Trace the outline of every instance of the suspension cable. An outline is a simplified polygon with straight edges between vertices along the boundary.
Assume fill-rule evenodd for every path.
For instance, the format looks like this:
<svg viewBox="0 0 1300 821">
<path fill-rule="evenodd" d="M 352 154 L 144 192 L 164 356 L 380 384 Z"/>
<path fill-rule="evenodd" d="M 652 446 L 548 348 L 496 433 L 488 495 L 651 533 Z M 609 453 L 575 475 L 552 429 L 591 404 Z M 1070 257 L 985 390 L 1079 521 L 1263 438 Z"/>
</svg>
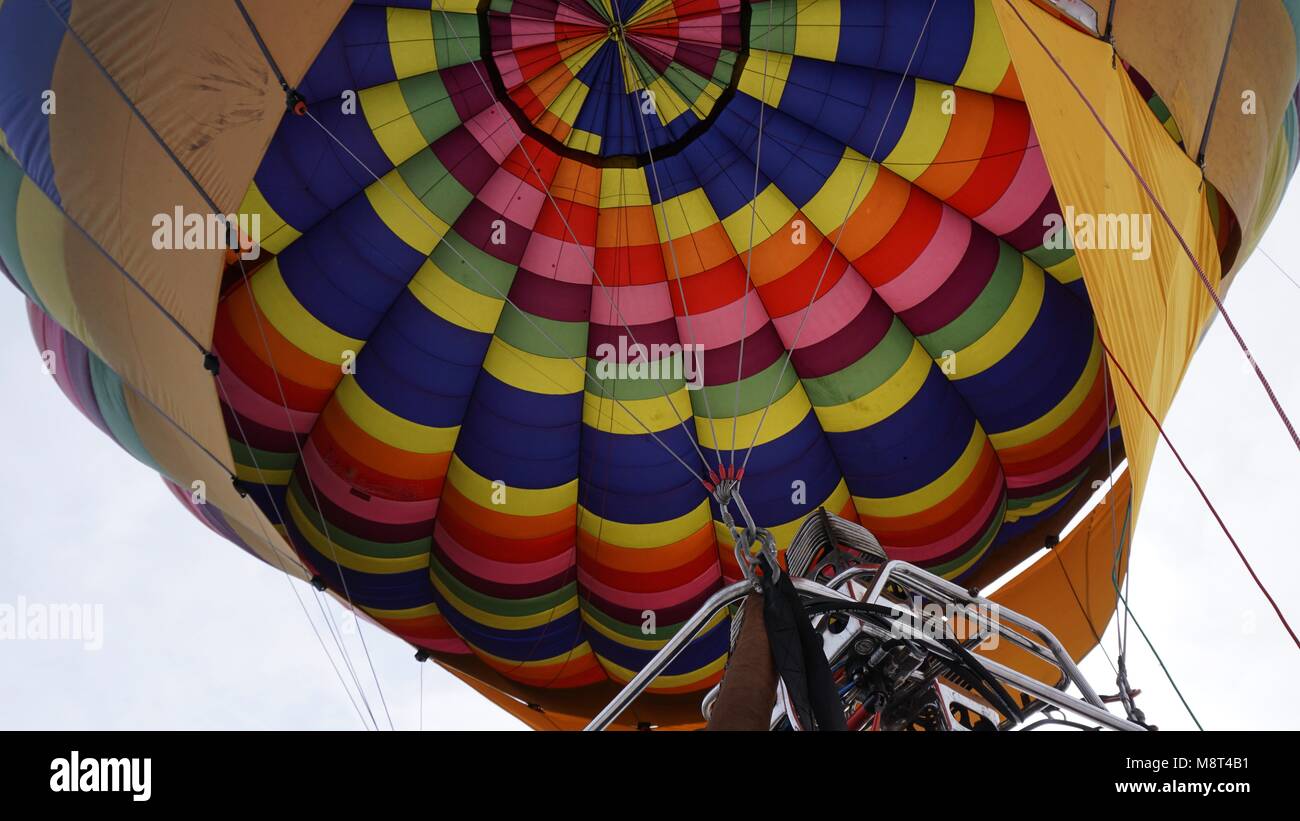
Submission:
<svg viewBox="0 0 1300 821">
<path fill-rule="evenodd" d="M 224 462 L 183 427 L 131 382 L 119 375 L 120 382 L 138 398 L 146 403 L 165 421 L 211 461 L 234 482 L 238 477 Z M 265 531 L 265 527 L 260 510 L 254 518 L 262 531 L 264 543 L 276 560 L 303 608 L 303 612 L 322 646 L 325 650 L 324 642 L 315 624 L 292 585 L 292 580 L 288 578 L 290 574 L 279 551 L 274 545 Z M 326 649 L 326 654 L 343 684 L 342 679 L 332 658 Z M 355 709 L 356 705 L 349 689 L 344 684 L 344 688 Z M 358 709 L 358 716 L 365 727 L 365 721 Z"/>
<path fill-rule="evenodd" d="M 748 329 L 749 290 L 752 279 L 752 268 L 757 211 L 758 186 L 760 175 L 768 82 L 769 45 L 771 37 L 774 8 L 770 3 L 766 10 L 767 23 L 764 39 L 762 75 L 759 102 L 760 106 L 755 148 L 754 172 L 750 206 L 751 214 L 748 246 L 745 264 L 745 280 L 742 295 L 742 317 L 738 358 L 733 405 L 733 421 L 731 441 L 730 467 L 732 478 L 740 478 L 735 476 L 739 411 L 740 405 L 740 387 L 743 371 L 743 362 Z"/>
<path fill-rule="evenodd" d="M 1204 729 L 1196 715 L 1188 703 L 1177 683 L 1151 640 L 1142 627 L 1127 600 L 1126 596 L 1121 592 L 1118 580 L 1112 573 L 1112 580 L 1117 597 L 1124 605 L 1126 615 L 1131 616 L 1134 624 L 1162 670 L 1198 730 Z M 1124 703 L 1127 710 L 1132 699 L 1128 692 L 1125 655 L 1121 655 L 1119 661 L 1121 669 L 1120 695 L 1126 699 Z M 1117 553 L 1122 552 L 1128 541 L 1131 525 L 1132 501 L 1131 498 L 1126 510 L 1122 540 L 1117 546 Z"/>
<path fill-rule="evenodd" d="M 342 635 L 332 611 L 327 609 L 322 602 L 320 592 L 313 587 L 318 606 L 325 622 L 350 674 L 375 729 L 379 726 L 346 647 Z M 222 400 L 229 409 L 241 441 L 247 444 L 248 439 L 238 412 L 232 402 L 222 379 L 218 377 L 216 381 Z M 287 523 L 288 519 L 285 511 L 281 510 L 273 495 L 268 491 L 267 498 L 278 521 Z M 249 447 L 250 458 L 259 477 L 264 476 L 255 449 Z"/>
<path fill-rule="evenodd" d="M 523 144 L 522 133 L 512 129 L 506 129 L 512 134 L 516 148 L 536 179 L 541 190 L 559 218 L 566 232 L 601 291 L 634 346 L 645 348 L 636 338 L 635 334 L 607 286 L 597 271 L 595 265 L 551 191 L 551 186 L 544 178 Z M 454 36 L 462 52 L 478 79 L 492 99 L 496 99 L 496 93 L 490 82 L 481 73 L 478 62 L 470 52 L 457 28 L 452 22 L 442 0 L 434 0 L 443 17 L 446 27 Z M 670 398 L 663 379 L 655 379 L 667 404 L 696 451 L 703 465 L 707 466 L 708 461 L 698 443 L 696 433 L 686 426 L 685 420 L 677 410 L 676 405 Z"/>
<path fill-rule="evenodd" d="M 808 306 L 804 310 L 794 338 L 786 352 L 781 369 L 758 423 L 741 465 L 740 474 L 744 473 L 785 372 L 790 363 L 813 307 L 821 290 L 822 284 L 836 254 L 854 207 L 873 162 L 879 165 L 875 158 L 902 90 L 908 79 L 911 68 L 926 34 L 938 0 L 931 0 L 930 6 L 887 111 L 870 155 L 866 157 L 862 173 L 850 199 L 844 216 L 810 299 Z"/>
<path fill-rule="evenodd" d="M 221 215 L 220 209 L 201 183 L 194 176 L 125 92 L 89 46 L 73 28 L 69 19 L 64 17 L 57 11 L 49 0 L 45 0 L 47 7 L 61 22 L 67 32 L 78 44 L 90 60 L 95 64 L 99 71 L 129 108 L 134 117 L 146 130 L 214 214 Z M 215 355 L 196 339 L 150 295 L 123 269 L 118 266 L 121 271 L 149 297 L 151 303 L 173 322 L 204 354 L 204 364 L 216 377 L 219 369 Z M 378 678 L 366 648 L 367 660 L 375 677 L 376 686 L 379 687 Z M 364 648 L 365 646 L 364 631 L 358 631 Z M 283 399 L 283 392 L 281 388 L 282 401 L 287 415 L 288 408 Z M 241 271 L 244 269 L 242 257 L 238 257 Z M 340 574 L 346 591 L 346 579 L 340 570 Z M 355 612 L 350 595 L 348 595 L 348 602 Z M 245 19 L 252 27 L 252 21 L 245 14 Z M 299 444 L 299 456 L 303 455 Z M 278 385 L 279 375 L 275 373 Z M 379 691 L 382 700 L 382 687 Z M 329 539 L 328 531 L 324 534 Z M 318 512 L 320 507 L 317 500 Z M 304 463 L 304 470 L 308 469 Z M 245 272 L 245 282 L 247 277 Z M 315 490 L 313 485 L 313 495 Z"/>
<path fill-rule="evenodd" d="M 1236 0 L 1214 89 L 1201 138 L 1196 161 L 1204 176 L 1206 160 L 1206 153 L 1229 60 L 1242 0 Z"/>
<path fill-rule="evenodd" d="M 1221 529 L 1229 541 L 1257 587 L 1271 606 L 1277 617 L 1296 645 L 1300 650 L 1300 639 L 1265 585 L 1256 572 L 1205 491 L 1176 448 L 1165 431 L 1160 421 L 1151 409 L 1123 367 L 1106 344 L 1098 329 L 1099 338 L 1108 357 L 1122 376 L 1185 473 L 1193 484 Z"/>
<path fill-rule="evenodd" d="M 663 189 L 655 162 L 645 115 L 636 117 L 645 141 L 649 166 L 655 187 L 661 219 L 668 234 L 668 247 L 688 332 L 694 345 L 697 337 L 684 288 L 679 259 L 663 195 Z M 645 80 L 624 39 L 619 37 L 616 44 L 620 55 L 620 74 L 625 63 L 629 66 L 644 89 L 649 90 Z M 709 390 L 704 390 L 703 395 L 705 412 L 708 417 L 713 446 L 715 461 L 721 474 L 721 458 L 715 420 L 710 407 Z M 618 3 L 611 3 L 610 7 L 621 30 L 624 26 Z M 678 204 L 688 236 L 691 232 L 684 204 L 678 199 Z M 652 111 L 658 110 L 652 104 Z"/>
<path fill-rule="evenodd" d="M 1055 55 L 1028 23 L 1015 6 L 1008 4 L 1012 11 L 1079 97 L 1146 193 L 1162 218 L 1177 239 L 1183 251 L 1194 267 L 1204 288 L 1212 300 L 1240 348 L 1247 358 L 1279 417 L 1288 431 L 1295 447 L 1300 451 L 1300 437 L 1277 397 L 1272 387 L 1228 313 L 1220 297 L 1201 264 L 1150 185 L 1111 131 L 1093 104 Z"/>
</svg>

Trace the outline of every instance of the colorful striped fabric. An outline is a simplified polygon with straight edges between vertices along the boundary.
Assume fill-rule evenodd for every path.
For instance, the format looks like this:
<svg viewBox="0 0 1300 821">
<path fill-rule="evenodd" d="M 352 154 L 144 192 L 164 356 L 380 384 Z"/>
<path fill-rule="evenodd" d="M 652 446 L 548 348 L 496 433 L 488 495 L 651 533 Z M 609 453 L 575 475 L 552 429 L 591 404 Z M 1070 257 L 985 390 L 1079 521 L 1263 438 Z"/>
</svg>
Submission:
<svg viewBox="0 0 1300 821">
<path fill-rule="evenodd" d="M 989 2 L 942 2 L 926 26 L 927 4 L 910 2 L 524 2 L 407 7 L 356 2 L 300 86 L 312 117 L 285 117 L 242 208 L 261 214 L 269 260 L 223 295 L 215 334 L 234 452 L 243 476 L 313 569 L 394 631 L 437 652 L 471 652 L 514 681 L 553 688 L 628 678 L 736 568 L 728 535 L 699 477 L 750 457 L 742 486 L 750 507 L 781 542 L 819 504 L 863 521 L 898 555 L 956 577 L 1069 500 L 1103 443 L 1108 423 L 1096 330 L 1071 252 L 1044 248 L 1043 216 L 1059 209 Z M 725 660 L 727 626 L 721 619 L 656 682 L 660 691 L 696 690 L 717 680 Z M 701 390 L 690 390 L 677 346 L 701 346 Z M 662 371 L 644 379 L 628 349 L 640 342 Z"/>
<path fill-rule="evenodd" d="M 819 505 L 869 526 L 893 555 L 965 580 L 1000 563 L 1077 510 L 1120 433 L 1090 303 L 1074 251 L 1048 242 L 1045 219 L 1061 209 L 991 1 L 899 0 L 353 0 L 297 85 L 306 110 L 280 120 L 238 209 L 260 219 L 261 257 L 226 265 L 213 329 L 189 319 L 221 361 L 216 403 L 204 401 L 219 451 L 227 434 L 240 486 L 323 583 L 388 629 L 483 683 L 520 695 L 629 679 L 724 581 L 738 577 L 730 536 L 702 479 L 744 467 L 742 496 L 781 546 Z M 102 52 L 128 29 L 84 0 L 0 0 L 0 269 L 29 296 L 37 343 L 64 363 L 55 378 L 77 407 L 128 451 L 167 474 L 170 490 L 210 527 L 260 557 L 276 555 L 237 505 L 194 505 L 187 472 L 172 468 L 131 408 L 129 376 L 173 359 L 200 367 L 191 347 L 119 346 L 147 308 L 102 310 L 102 279 L 81 276 L 100 242 L 133 269 L 149 266 L 162 304 L 212 317 L 173 292 L 183 284 L 216 295 L 216 270 L 193 271 L 118 226 L 153 215 L 107 209 L 83 189 L 109 185 L 78 167 L 72 117 L 38 114 L 40 92 L 60 77 L 104 79 L 64 26 L 94 28 L 88 47 Z M 198 117 L 172 114 L 176 100 L 149 99 L 141 106 L 198 180 L 216 180 L 265 139 L 231 110 L 200 122 L 220 148 L 176 136 Z M 660 694 L 698 693 L 721 677 L 730 625 L 720 616 L 653 685 Z M 1282 121 L 1264 200 L 1272 202 L 1297 162 L 1295 102 Z M 1248 241 L 1263 212 L 1239 225 L 1225 198 L 1206 186 L 1225 256 Z M 134 182 L 119 154 L 148 141 L 125 108 L 109 117 L 135 136 L 105 143 L 113 180 Z M 266 71 L 241 21 L 213 53 Z M 154 63 L 132 47 L 104 68 L 107 75 Z M 1176 140 L 1171 111 L 1149 86 L 1142 91 Z M 115 204 L 151 194 L 141 186 L 104 195 Z M 61 91 L 63 112 L 87 110 L 71 88 Z M 248 181 L 247 169 L 221 192 L 233 203 Z M 161 376 L 143 389 L 181 391 Z M 148 78 L 122 78 L 127 97 Z M 72 217 L 96 219 L 80 236 Z"/>
<path fill-rule="evenodd" d="M 551 147 L 567 148 L 595 160 L 646 154 L 648 149 L 665 155 L 708 123 L 734 89 L 749 7 L 738 0 L 660 0 L 636 4 L 538 2 L 534 0 L 495 0 L 484 17 L 491 58 L 484 62 L 502 101 L 526 131 Z M 654 108 L 658 116 L 644 116 Z"/>
</svg>

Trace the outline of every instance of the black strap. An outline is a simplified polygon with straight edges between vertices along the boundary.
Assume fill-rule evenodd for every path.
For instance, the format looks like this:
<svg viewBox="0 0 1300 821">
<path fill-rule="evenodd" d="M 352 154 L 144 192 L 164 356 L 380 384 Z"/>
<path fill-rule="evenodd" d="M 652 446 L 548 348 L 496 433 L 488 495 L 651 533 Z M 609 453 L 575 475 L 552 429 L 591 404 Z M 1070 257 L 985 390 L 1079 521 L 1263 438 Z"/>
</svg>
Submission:
<svg viewBox="0 0 1300 821">
<path fill-rule="evenodd" d="M 774 583 L 770 574 L 762 574 L 764 618 L 774 666 L 785 687 L 799 724 L 807 729 L 826 730 L 848 730 L 843 710 L 819 636 L 813 631 L 809 618 L 788 575 L 783 573 Z"/>
</svg>

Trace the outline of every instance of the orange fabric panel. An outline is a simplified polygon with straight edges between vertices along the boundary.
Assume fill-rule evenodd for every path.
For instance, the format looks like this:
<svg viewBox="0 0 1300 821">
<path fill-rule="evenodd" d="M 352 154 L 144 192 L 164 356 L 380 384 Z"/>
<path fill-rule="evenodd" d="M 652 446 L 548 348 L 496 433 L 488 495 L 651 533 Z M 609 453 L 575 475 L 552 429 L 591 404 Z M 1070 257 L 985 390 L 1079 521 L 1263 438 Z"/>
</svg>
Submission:
<svg viewBox="0 0 1300 821">
<path fill-rule="evenodd" d="M 1123 533 L 1126 510 L 1132 497 L 1130 475 L 1126 469 L 1103 501 L 1059 544 L 991 596 L 995 602 L 1039 622 L 1058 638 L 1068 653 L 1077 661 L 1097 646 L 1118 604 L 1113 574 L 1117 541 L 1126 544 L 1118 566 L 1118 581 L 1122 584 L 1131 550 Z M 1052 668 L 1023 650 L 1004 643 L 1001 647 L 985 652 L 989 657 L 1048 683 L 1055 684 Z"/>
<path fill-rule="evenodd" d="M 437 660 L 439 665 L 489 700 L 534 730 L 582 730 L 601 709 L 612 700 L 621 688 L 611 683 L 570 690 L 538 690 L 506 680 L 472 657 L 443 657 Z M 683 730 L 700 729 L 705 725 L 699 709 L 701 696 L 696 692 L 684 697 L 644 695 L 610 726 L 610 730 L 635 730 L 642 721 L 652 725 L 658 730 Z"/>
</svg>

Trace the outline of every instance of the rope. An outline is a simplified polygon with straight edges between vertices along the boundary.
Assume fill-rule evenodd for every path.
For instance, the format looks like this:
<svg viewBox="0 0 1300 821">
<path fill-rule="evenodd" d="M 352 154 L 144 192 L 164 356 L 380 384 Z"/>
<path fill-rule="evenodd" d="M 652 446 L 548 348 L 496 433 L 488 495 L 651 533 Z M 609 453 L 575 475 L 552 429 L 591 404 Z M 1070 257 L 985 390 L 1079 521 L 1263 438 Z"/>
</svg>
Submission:
<svg viewBox="0 0 1300 821">
<path fill-rule="evenodd" d="M 125 379 L 118 377 L 123 385 L 135 395 L 150 406 L 155 412 L 222 470 L 233 481 L 238 478 L 222 460 L 200 442 L 132 383 Z M 263 522 L 260 516 L 254 518 L 262 530 L 263 540 L 274 557 L 300 604 L 306 617 L 337 675 L 364 726 L 365 721 L 353 698 L 326 647 L 314 622 L 289 578 L 289 573 L 278 550 L 274 546 L 265 531 Z"/>
<path fill-rule="evenodd" d="M 517 133 L 512 129 L 507 129 L 514 137 L 516 146 L 555 212 L 591 274 L 633 344 L 640 345 L 629 323 L 624 316 L 620 307 L 611 295 L 608 288 L 596 270 L 594 263 L 588 255 L 585 247 L 576 235 L 569 221 L 555 199 L 550 186 L 542 176 L 523 144 L 521 133 Z M 448 30 L 452 32 L 467 62 L 473 69 L 476 76 L 491 98 L 496 99 L 496 93 L 492 86 L 479 70 L 478 64 L 481 60 L 471 54 L 457 28 L 451 20 L 442 0 L 434 0 Z M 707 465 L 708 461 L 698 443 L 695 434 L 687 427 L 684 418 L 678 413 L 676 405 L 672 402 L 662 379 L 654 380 L 660 388 L 662 396 L 696 451 L 703 465 Z M 703 483 L 703 479 L 692 470 L 692 474 Z M 448 244 L 449 248 L 460 253 L 452 245 Z"/>
<path fill-rule="evenodd" d="M 834 258 L 852 212 L 875 156 L 878 151 L 898 100 L 925 35 L 937 4 L 937 0 L 932 1 L 907 63 L 886 113 L 870 156 L 866 157 L 863 172 L 849 200 L 843 220 L 838 230 L 809 302 L 803 313 L 792 342 L 787 351 L 781 368 L 747 450 L 739 472 L 742 477 L 783 377 L 788 367 L 821 288 L 825 277 Z"/>
<path fill-rule="evenodd" d="M 1118 599 L 1124 604 L 1126 613 L 1132 617 L 1133 622 L 1164 673 L 1168 681 L 1199 731 L 1204 729 L 1182 693 L 1176 682 L 1153 643 L 1145 632 L 1120 589 L 1117 577 L 1112 573 L 1112 579 Z M 1117 552 L 1121 551 L 1128 540 L 1132 508 L 1131 498 L 1125 514 L 1124 531 L 1124 538 L 1117 547 Z M 1126 709 L 1130 700 L 1128 693 L 1127 680 L 1121 682 L 1120 694 L 1125 700 Z M 1121 655 L 1120 662 L 1122 669 L 1125 662 Z"/>
<path fill-rule="evenodd" d="M 1232 546 L 1258 588 L 1267 600 L 1295 644 L 1300 650 L 1300 639 L 1247 558 L 1210 499 L 1164 430 L 1160 421 L 1150 408 L 1122 366 L 1101 337 L 1099 329 L 1099 338 L 1108 357 L 1122 376 L 1185 473 L 1191 481 Z"/>
<path fill-rule="evenodd" d="M 745 278 L 742 296 L 742 317 L 735 389 L 733 404 L 733 421 L 731 441 L 730 469 L 734 477 L 735 471 L 736 446 L 741 392 L 740 385 L 743 372 L 743 362 L 748 325 L 747 319 L 750 287 L 752 280 L 752 265 L 756 224 L 758 187 L 761 166 L 763 133 L 765 124 L 766 98 L 768 75 L 769 49 L 764 48 L 761 86 L 759 99 L 760 107 L 755 147 L 753 186 L 750 203 L 751 213 L 748 248 L 745 264 Z M 766 13 L 767 23 L 764 38 L 765 46 L 770 39 L 772 28 L 773 8 L 769 6 Z"/>
<path fill-rule="evenodd" d="M 152 125 L 118 83 L 112 75 L 89 46 L 71 26 L 70 20 L 60 15 L 49 0 L 45 0 L 47 7 L 63 25 L 69 36 L 73 38 L 122 100 L 127 105 L 134 117 L 146 130 L 157 144 L 181 173 L 208 207 L 213 214 L 221 215 L 221 210 L 203 186 L 194 176 Z M 178 320 L 159 303 L 121 266 L 117 266 L 124 276 L 142 292 L 156 308 L 168 318 L 197 348 L 204 353 L 205 365 L 216 377 L 218 373 L 218 365 L 215 355 L 203 345 L 180 324 Z M 264 53 L 270 59 L 269 51 L 267 52 L 255 27 L 240 3 L 236 0 L 247 24 L 263 48 Z M 378 679 L 367 649 L 366 655 L 376 682 L 377 687 L 379 687 Z M 182 431 L 186 437 L 211 455 L 211 453 L 186 432 Z M 281 387 L 281 401 L 287 415 L 289 410 Z M 365 644 L 364 633 L 359 629 L 359 633 L 364 648 Z M 274 67 L 283 85 L 283 77 L 279 73 L 278 68 Z M 245 270 L 241 257 L 239 261 L 241 271 Z M 94 242 L 78 224 L 79 230 Z M 152 401 L 145 397 L 151 406 L 157 407 Z M 351 598 L 349 594 L 348 599 L 349 606 L 352 607 Z M 279 384 L 279 376 L 277 371 L 276 375 L 277 385 Z M 302 452 L 299 444 L 299 455 L 302 459 Z M 319 501 L 317 501 L 318 513 L 320 510 Z M 379 691 L 382 700 L 382 687 Z M 246 271 L 244 277 L 247 283 L 247 276 Z M 346 578 L 343 582 L 346 590 Z M 343 578 L 341 568 L 339 575 Z M 312 486 L 313 495 L 316 489 Z M 325 537 L 329 538 L 328 530 Z M 324 525 L 322 512 L 322 525 Z M 391 725 L 391 716 L 389 720 Z"/>
<path fill-rule="evenodd" d="M 1278 415 L 1290 435 L 1295 447 L 1300 451 L 1300 436 L 1279 401 L 1270 383 L 1255 360 L 1249 348 L 1227 312 L 1219 295 L 1185 239 L 1144 177 L 1107 126 L 1099 113 L 1069 73 L 1020 13 L 1014 5 L 1009 5 L 1012 11 L 1075 91 L 1149 197 L 1160 215 L 1177 239 L 1183 251 L 1193 265 L 1203 285 L 1242 351 L 1246 356 Z"/>
</svg>

